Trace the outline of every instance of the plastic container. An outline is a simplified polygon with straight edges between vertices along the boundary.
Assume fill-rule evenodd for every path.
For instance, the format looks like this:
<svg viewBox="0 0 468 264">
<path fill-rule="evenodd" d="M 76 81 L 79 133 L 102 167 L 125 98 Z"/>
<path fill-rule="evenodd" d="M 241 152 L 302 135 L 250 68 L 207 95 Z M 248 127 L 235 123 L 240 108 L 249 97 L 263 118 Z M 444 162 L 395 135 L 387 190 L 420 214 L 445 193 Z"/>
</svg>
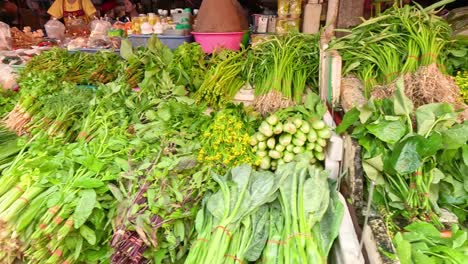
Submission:
<svg viewBox="0 0 468 264">
<path fill-rule="evenodd" d="M 192 32 L 195 38 L 195 41 L 199 43 L 205 53 L 212 53 L 215 49 L 219 48 L 223 48 L 232 50 L 236 51 L 240 50 L 240 45 L 244 36 L 244 32 L 236 32 L 214 33 L 210 33 Z"/>
<path fill-rule="evenodd" d="M 189 9 L 182 9 L 178 8 L 180 9 L 174 9 L 172 13 L 171 11 L 172 18 L 174 23 L 181 23 L 184 18 L 188 20 L 190 20 L 192 15 L 191 14 L 191 10 Z"/>
<path fill-rule="evenodd" d="M 161 41 L 162 43 L 166 45 L 171 49 L 175 49 L 179 46 L 186 42 L 191 43 L 189 42 L 193 42 L 193 38 L 192 35 L 184 36 L 175 36 L 157 35 L 157 36 Z M 129 35 L 128 38 L 134 47 L 145 47 L 148 41 L 151 37 L 153 35 Z"/>
</svg>

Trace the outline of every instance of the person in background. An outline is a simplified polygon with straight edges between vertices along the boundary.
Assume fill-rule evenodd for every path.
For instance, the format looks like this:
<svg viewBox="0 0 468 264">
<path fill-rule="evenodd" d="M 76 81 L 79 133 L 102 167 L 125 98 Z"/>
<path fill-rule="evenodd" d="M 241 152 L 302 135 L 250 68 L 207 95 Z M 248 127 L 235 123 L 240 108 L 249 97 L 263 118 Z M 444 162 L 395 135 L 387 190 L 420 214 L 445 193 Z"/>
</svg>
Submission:
<svg viewBox="0 0 468 264">
<path fill-rule="evenodd" d="M 117 1 L 115 0 L 107 0 L 102 3 L 100 7 L 100 16 L 106 16 L 112 18 L 116 17 L 115 16 L 115 12 L 114 10 L 117 6 Z"/>
<path fill-rule="evenodd" d="M 0 1 L 0 21 L 10 25 L 10 26 L 14 26 L 18 24 L 18 8 L 16 4 L 12 2 L 7 0 L 2 0 L 4 1 Z"/>
<path fill-rule="evenodd" d="M 59 19 L 63 18 L 66 26 L 71 19 L 83 19 L 87 24 L 90 20 L 90 18 L 94 16 L 96 12 L 96 9 L 90 0 L 56 0 L 49 9 L 48 14 L 55 18 Z"/>
<path fill-rule="evenodd" d="M 125 14 L 125 15 L 129 17 L 133 17 L 138 16 L 137 5 L 133 0 L 124 0 Z"/>
</svg>

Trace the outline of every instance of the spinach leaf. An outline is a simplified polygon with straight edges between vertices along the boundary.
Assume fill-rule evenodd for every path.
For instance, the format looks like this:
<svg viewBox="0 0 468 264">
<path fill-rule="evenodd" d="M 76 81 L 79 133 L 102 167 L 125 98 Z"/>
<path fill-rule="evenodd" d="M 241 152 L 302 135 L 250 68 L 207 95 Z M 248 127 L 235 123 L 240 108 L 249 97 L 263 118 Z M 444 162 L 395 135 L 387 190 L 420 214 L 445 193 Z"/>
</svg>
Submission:
<svg viewBox="0 0 468 264">
<path fill-rule="evenodd" d="M 398 142 L 407 132 L 405 125 L 400 121 L 395 121 L 379 120 L 367 125 L 366 127 L 368 131 L 382 141 L 390 144 L 394 144 Z"/>
</svg>

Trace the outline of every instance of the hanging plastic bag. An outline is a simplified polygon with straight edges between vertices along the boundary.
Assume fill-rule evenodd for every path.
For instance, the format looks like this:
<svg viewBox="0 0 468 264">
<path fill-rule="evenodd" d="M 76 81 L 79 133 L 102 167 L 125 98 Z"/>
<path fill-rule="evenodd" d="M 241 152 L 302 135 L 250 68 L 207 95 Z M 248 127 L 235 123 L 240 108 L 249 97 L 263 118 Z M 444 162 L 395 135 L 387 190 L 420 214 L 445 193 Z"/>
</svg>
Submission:
<svg viewBox="0 0 468 264">
<path fill-rule="evenodd" d="M 48 38 L 60 40 L 63 40 L 65 35 L 65 28 L 64 24 L 59 21 L 55 18 L 50 19 L 45 25 L 46 35 L 47 33 Z"/>
<path fill-rule="evenodd" d="M 7 23 L 0 22 L 0 50 L 11 50 L 12 46 L 12 40 L 11 35 L 10 28 Z"/>
<path fill-rule="evenodd" d="M 11 66 L 3 64 L 0 64 L 0 87 L 4 89 L 11 90 L 12 90 L 16 89 L 18 85 L 17 82 L 17 78 L 18 76 Z"/>
<path fill-rule="evenodd" d="M 81 18 L 78 18 L 74 17 L 69 19 L 68 20 L 66 24 L 66 25 L 68 32 L 69 35 L 74 36 L 85 36 L 89 35 L 90 31 L 88 26 L 85 20 Z"/>
<path fill-rule="evenodd" d="M 102 37 L 107 36 L 108 31 L 110 30 L 112 26 L 111 23 L 105 20 L 93 20 L 90 25 L 91 29 L 91 37 Z"/>
</svg>

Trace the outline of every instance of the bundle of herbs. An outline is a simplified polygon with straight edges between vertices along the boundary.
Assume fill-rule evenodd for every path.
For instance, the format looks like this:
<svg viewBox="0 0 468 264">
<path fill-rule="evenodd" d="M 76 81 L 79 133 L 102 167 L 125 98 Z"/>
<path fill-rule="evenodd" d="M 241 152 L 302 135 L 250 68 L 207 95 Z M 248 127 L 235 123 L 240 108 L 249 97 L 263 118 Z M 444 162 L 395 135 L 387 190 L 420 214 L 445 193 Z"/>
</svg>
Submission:
<svg viewBox="0 0 468 264">
<path fill-rule="evenodd" d="M 319 35 L 297 34 L 286 34 L 288 35 L 273 36 L 264 41 L 259 43 L 252 47 L 252 51 L 249 55 L 246 68 L 247 72 L 248 80 L 254 87 L 256 96 L 265 95 L 274 91 L 278 91 L 289 100 L 293 100 L 297 103 L 301 103 L 304 92 L 308 85 L 315 89 L 318 87 L 319 51 Z"/>
<path fill-rule="evenodd" d="M 114 234 L 110 244 L 114 249 L 111 259 L 112 263 L 142 263 L 146 261 L 155 263 L 179 261 L 186 255 L 194 234 L 193 228 L 195 216 L 204 193 L 214 188 L 209 176 L 208 169 L 203 162 L 197 162 L 196 153 L 200 146 L 201 127 L 205 127 L 211 118 L 204 114 L 204 108 L 181 103 L 172 100 L 163 104 L 152 115 L 148 115 L 147 123 L 134 125 L 135 137 L 130 143 L 133 149 L 126 164 L 129 168 L 128 173 L 121 175 L 118 179 L 119 184 L 111 189 L 115 197 L 120 203 L 114 223 Z"/>
<path fill-rule="evenodd" d="M 19 101 L 15 107 L 4 119 L 6 127 L 20 135 L 27 134 L 34 136 L 38 133 L 45 133 L 52 137 L 58 137 L 62 138 L 66 141 L 74 141 L 78 133 L 76 124 L 79 124 L 83 115 L 87 113 L 90 100 L 94 97 L 93 92 L 89 89 L 76 87 L 76 85 L 69 83 L 61 83 L 53 77 L 45 79 L 46 73 L 35 75 L 35 77 L 23 79 L 22 83 L 30 85 L 29 88 L 21 89 Z"/>
<path fill-rule="evenodd" d="M 205 58 L 205 54 L 201 47 L 198 43 L 184 43 L 174 50 L 173 54 L 174 54 L 173 58 L 169 66 L 171 70 L 171 74 L 176 84 L 185 86 L 192 92 L 196 92 L 204 82 L 205 76 L 208 69 L 208 63 Z"/>
<path fill-rule="evenodd" d="M 362 147 L 362 166 L 369 181 L 376 184 L 373 203 L 386 217 L 393 220 L 398 225 L 390 224 L 389 228 L 393 231 L 406 222 L 427 221 L 434 223 L 437 227 L 442 228 L 439 216 L 442 212 L 440 208 L 459 208 L 456 212 L 462 221 L 466 221 L 466 208 L 468 164 L 467 159 L 461 159 L 460 155 L 468 153 L 466 146 L 468 139 L 468 122 L 457 123 L 458 114 L 450 104 L 444 103 L 426 104 L 414 110 L 412 102 L 404 95 L 403 82 L 400 78 L 397 82 L 397 91 L 392 99 L 372 100 L 366 105 L 359 109 L 353 109 L 346 114 L 342 124 L 337 128 L 337 132 L 342 132 L 349 126 L 354 124 L 352 135 Z"/>
</svg>

